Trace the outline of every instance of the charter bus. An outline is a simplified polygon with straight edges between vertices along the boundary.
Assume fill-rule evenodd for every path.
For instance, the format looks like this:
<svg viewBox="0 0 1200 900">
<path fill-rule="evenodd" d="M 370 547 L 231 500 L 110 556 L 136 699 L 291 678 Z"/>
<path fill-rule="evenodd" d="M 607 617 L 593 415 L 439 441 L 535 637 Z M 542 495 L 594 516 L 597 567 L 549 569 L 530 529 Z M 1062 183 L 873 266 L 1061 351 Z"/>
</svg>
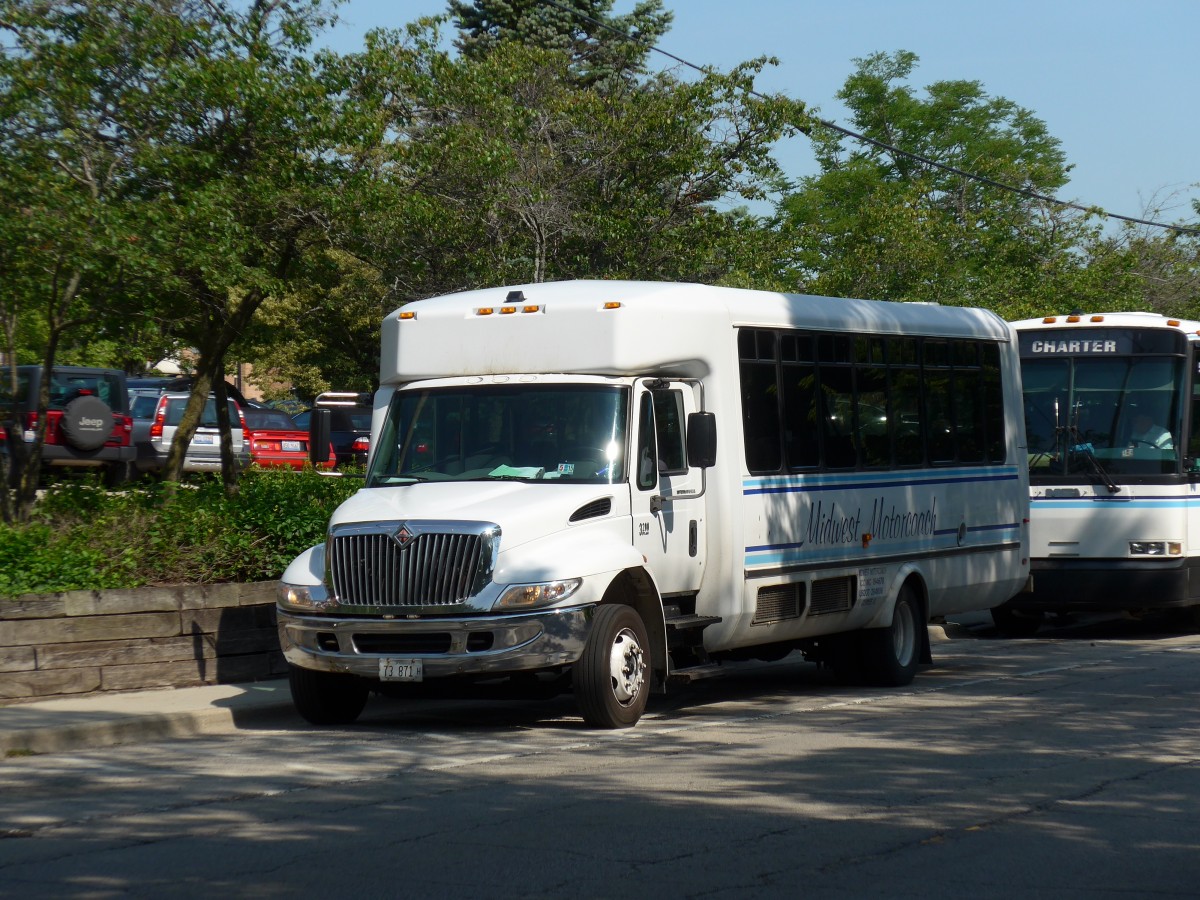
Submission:
<svg viewBox="0 0 1200 900">
<path fill-rule="evenodd" d="M 797 650 L 846 682 L 904 686 L 930 657 L 927 623 L 933 617 L 994 607 L 1012 597 L 1028 579 L 1028 486 L 1015 339 L 1009 325 L 985 310 L 781 294 L 687 284 L 583 280 L 478 290 L 409 303 L 385 318 L 365 486 L 333 512 L 325 542 L 304 552 L 287 567 L 278 590 L 278 624 L 296 709 L 312 723 L 348 723 L 359 715 L 371 692 L 411 694 L 448 679 L 509 679 L 541 689 L 571 691 L 584 720 L 597 727 L 627 727 L 639 721 L 651 691 L 711 674 L 732 660 L 777 659 Z"/>
<path fill-rule="evenodd" d="M 991 613 L 1002 633 L 1032 635 L 1046 619 L 1080 613 L 1170 611 L 1176 620 L 1190 628 L 1200 624 L 1200 394 L 1200 323 L 1143 312 L 1049 316 L 1015 323 L 1022 367 L 1031 488 L 1032 575 L 1029 589 Z"/>
</svg>

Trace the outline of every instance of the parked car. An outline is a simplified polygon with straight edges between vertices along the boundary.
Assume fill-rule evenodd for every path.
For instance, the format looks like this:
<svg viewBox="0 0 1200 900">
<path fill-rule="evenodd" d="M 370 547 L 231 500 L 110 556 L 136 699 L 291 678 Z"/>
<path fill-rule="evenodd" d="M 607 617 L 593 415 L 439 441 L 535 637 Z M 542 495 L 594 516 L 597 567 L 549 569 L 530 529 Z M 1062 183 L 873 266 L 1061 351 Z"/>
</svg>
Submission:
<svg viewBox="0 0 1200 900">
<path fill-rule="evenodd" d="M 159 398 L 163 395 L 161 390 L 149 388 L 130 388 L 128 392 L 130 408 L 130 415 L 135 419 L 152 419 L 157 408 Z"/>
<path fill-rule="evenodd" d="M 42 466 L 47 467 L 82 467 L 103 469 L 107 483 L 114 484 L 124 481 L 135 453 L 132 441 L 132 428 L 125 373 L 119 370 L 87 367 L 57 366 L 51 370 L 46 432 L 41 452 Z M 11 397 L 12 369 L 0 368 L 0 403 L 15 416 L 24 442 L 33 443 L 38 421 L 37 404 L 44 371 L 40 364 L 16 367 L 16 393 Z M 0 429 L 0 446 L 5 448 L 6 435 Z"/>
<path fill-rule="evenodd" d="M 300 469 L 309 463 L 309 433 L 298 427 L 285 412 L 266 408 L 246 408 L 243 413 L 248 433 L 249 450 L 252 464 L 265 467 L 288 467 Z M 336 454 L 331 441 L 328 450 L 328 458 L 317 467 L 324 469 L 333 468 L 336 462 Z"/>
<path fill-rule="evenodd" d="M 186 393 L 170 392 L 161 395 L 152 418 L 134 420 L 135 468 L 140 472 L 158 472 L 165 467 L 171 445 L 190 395 Z M 221 471 L 220 439 L 215 398 L 210 394 L 203 410 L 200 421 L 186 451 L 183 467 L 183 472 L 217 472 Z M 240 467 L 248 466 L 250 459 L 245 440 L 245 423 L 242 411 L 237 402 L 228 398 L 232 447 L 235 463 Z"/>
<path fill-rule="evenodd" d="M 325 392 L 316 397 L 314 408 L 328 408 L 331 413 L 331 439 L 335 449 L 338 466 L 365 466 L 369 453 L 373 395 L 369 392 L 362 393 L 350 392 Z M 309 432 L 312 409 L 293 415 L 293 420 L 299 429 Z"/>
</svg>

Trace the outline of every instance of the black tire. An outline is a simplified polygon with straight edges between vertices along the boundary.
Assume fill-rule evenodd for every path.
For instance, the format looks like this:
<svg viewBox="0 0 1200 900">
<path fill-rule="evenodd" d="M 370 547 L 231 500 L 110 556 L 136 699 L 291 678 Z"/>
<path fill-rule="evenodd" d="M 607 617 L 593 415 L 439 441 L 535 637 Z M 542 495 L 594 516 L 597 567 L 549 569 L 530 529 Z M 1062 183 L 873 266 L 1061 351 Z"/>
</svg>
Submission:
<svg viewBox="0 0 1200 900">
<path fill-rule="evenodd" d="M 860 633 L 863 674 L 868 684 L 885 687 L 902 687 L 911 683 L 916 673 L 921 653 L 922 639 L 921 629 L 927 627 L 922 615 L 922 606 L 915 591 L 907 584 L 900 589 L 895 606 L 891 625 L 885 628 L 867 629 Z"/>
<path fill-rule="evenodd" d="M 612 729 L 629 727 L 636 724 L 646 708 L 650 687 L 650 672 L 647 631 L 638 613 L 630 607 L 621 605 L 604 605 L 597 607 L 588 640 L 581 657 L 573 666 L 572 681 L 575 698 L 584 720 L 595 727 Z"/>
<path fill-rule="evenodd" d="M 997 631 L 1001 636 L 1015 638 L 1032 637 L 1039 629 L 1043 623 L 1045 617 L 1039 612 L 1017 612 L 1006 606 L 1002 606 L 991 609 L 991 617 Z"/>
<path fill-rule="evenodd" d="M 294 705 L 298 713 L 307 721 L 315 725 L 341 725 L 353 723 L 360 716 L 369 696 L 369 689 L 366 683 L 356 676 L 330 673 L 306 669 L 291 665 L 289 669 L 289 684 Z"/>
<path fill-rule="evenodd" d="M 96 396 L 88 395 L 75 398 L 68 403 L 64 409 L 61 420 L 61 427 L 67 443 L 76 449 L 83 451 L 93 451 L 102 448 L 114 429 L 113 415 L 110 407 Z"/>
</svg>

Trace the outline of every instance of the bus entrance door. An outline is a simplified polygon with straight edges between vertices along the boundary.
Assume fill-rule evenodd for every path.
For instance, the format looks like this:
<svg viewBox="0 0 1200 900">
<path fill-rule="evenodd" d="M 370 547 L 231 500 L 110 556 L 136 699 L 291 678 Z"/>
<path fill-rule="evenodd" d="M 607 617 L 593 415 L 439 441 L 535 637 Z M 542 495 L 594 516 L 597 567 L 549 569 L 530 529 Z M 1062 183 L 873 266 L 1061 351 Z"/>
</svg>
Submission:
<svg viewBox="0 0 1200 900">
<path fill-rule="evenodd" d="M 638 392 L 636 411 L 637 432 L 634 436 L 635 464 L 632 472 L 634 544 L 642 553 L 661 595 L 687 593 L 699 590 L 705 563 L 705 526 L 702 469 L 688 467 L 685 441 L 686 415 L 697 410 L 694 389 L 685 383 L 658 380 L 643 383 L 647 389 Z"/>
</svg>

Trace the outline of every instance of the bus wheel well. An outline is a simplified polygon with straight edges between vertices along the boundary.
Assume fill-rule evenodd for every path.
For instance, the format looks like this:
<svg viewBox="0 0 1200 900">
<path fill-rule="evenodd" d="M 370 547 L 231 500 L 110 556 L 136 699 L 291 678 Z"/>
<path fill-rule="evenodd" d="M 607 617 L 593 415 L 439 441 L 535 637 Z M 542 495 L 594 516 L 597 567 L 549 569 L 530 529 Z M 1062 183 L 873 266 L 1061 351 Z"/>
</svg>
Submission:
<svg viewBox="0 0 1200 900">
<path fill-rule="evenodd" d="M 611 582 L 604 595 L 600 605 L 624 605 L 632 607 L 640 616 L 646 629 L 652 666 L 656 681 L 664 682 L 668 668 L 666 648 L 666 632 L 662 602 L 653 581 L 644 569 L 632 568 L 622 572 Z"/>
</svg>

